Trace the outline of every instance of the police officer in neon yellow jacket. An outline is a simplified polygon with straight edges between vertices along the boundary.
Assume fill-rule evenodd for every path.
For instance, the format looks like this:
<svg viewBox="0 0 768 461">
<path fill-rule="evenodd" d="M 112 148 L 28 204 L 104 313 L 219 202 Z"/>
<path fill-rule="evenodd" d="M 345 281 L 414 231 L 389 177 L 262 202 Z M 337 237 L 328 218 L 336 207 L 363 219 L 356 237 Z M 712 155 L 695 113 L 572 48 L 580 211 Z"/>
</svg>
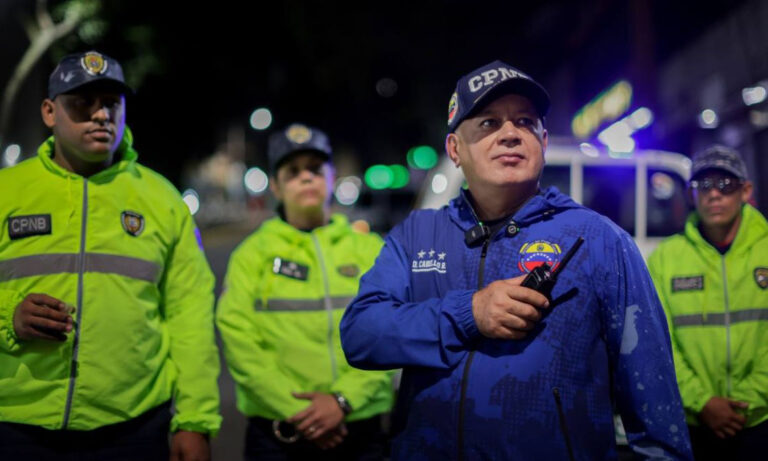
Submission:
<svg viewBox="0 0 768 461">
<path fill-rule="evenodd" d="M 175 188 L 160 175 L 138 164 L 131 133 L 125 125 L 125 94 L 129 91 L 116 60 L 95 52 L 66 56 L 50 77 L 48 98 L 42 104 L 42 118 L 55 134 L 40 146 L 37 156 L 0 172 L 0 449 L 0 459 L 55 459 L 90 456 L 94 459 L 209 459 L 208 435 L 218 431 L 220 424 L 217 379 L 219 366 L 213 328 L 213 277 L 199 245 L 194 222 Z M 176 433 L 169 451 L 168 429 Z M 171 420 L 170 401 L 175 402 L 175 413 Z"/>
<path fill-rule="evenodd" d="M 768 454 L 768 222 L 758 211 L 747 203 L 752 191 L 745 164 L 736 151 L 720 146 L 715 146 L 694 156 L 690 186 L 697 210 L 688 217 L 684 232 L 666 239 L 649 258 L 648 265 L 668 317 L 678 382 L 687 416 L 695 459 L 764 459 Z"/>
<path fill-rule="evenodd" d="M 339 323 L 345 307 L 357 293 L 359 278 L 372 264 L 382 245 L 379 236 L 354 231 L 343 215 L 330 216 L 328 206 L 333 182 L 330 161 L 331 150 L 326 134 L 298 123 L 270 136 L 269 151 L 272 191 L 280 203 L 280 216 L 267 221 L 238 247 L 231 257 L 222 295 L 217 307 L 217 324 L 222 335 L 228 366 L 236 382 L 238 409 L 250 418 L 246 441 L 246 459 L 258 459 L 268 453 L 282 452 L 287 459 L 369 459 L 381 458 L 381 434 L 378 416 L 390 409 L 393 399 L 390 373 L 356 370 L 347 363 L 340 344 Z"/>
</svg>

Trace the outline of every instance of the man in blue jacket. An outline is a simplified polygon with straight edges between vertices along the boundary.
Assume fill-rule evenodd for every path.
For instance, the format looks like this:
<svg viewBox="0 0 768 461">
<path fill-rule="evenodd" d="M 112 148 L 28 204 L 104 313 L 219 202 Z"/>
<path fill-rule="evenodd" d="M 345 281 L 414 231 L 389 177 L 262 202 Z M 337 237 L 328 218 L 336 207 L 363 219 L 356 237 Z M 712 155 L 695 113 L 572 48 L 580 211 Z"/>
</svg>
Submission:
<svg viewBox="0 0 768 461">
<path fill-rule="evenodd" d="M 442 210 L 417 210 L 391 232 L 373 268 L 362 278 L 359 294 L 347 310 L 341 324 L 342 345 L 351 365 L 369 369 L 404 368 L 395 416 L 393 458 L 408 460 L 444 459 L 601 460 L 617 458 L 612 411 L 619 410 L 633 452 L 647 459 L 691 459 L 689 440 L 676 382 L 665 317 L 641 256 L 630 236 L 609 220 L 575 202 L 554 188 L 539 190 L 548 135 L 542 124 L 550 104 L 547 92 L 529 76 L 498 60 L 461 77 L 449 104 L 446 152 L 466 177 L 469 188 Z M 586 240 L 559 276 L 551 295 L 545 296 L 520 284 L 529 271 L 546 263 L 555 269 L 580 236 Z"/>
</svg>

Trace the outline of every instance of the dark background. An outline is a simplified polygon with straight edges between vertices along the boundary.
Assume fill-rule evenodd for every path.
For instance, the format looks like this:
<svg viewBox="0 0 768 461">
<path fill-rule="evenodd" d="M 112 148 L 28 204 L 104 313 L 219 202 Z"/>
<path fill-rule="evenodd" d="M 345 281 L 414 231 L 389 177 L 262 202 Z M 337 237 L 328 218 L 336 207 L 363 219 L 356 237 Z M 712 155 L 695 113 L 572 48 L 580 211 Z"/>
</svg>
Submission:
<svg viewBox="0 0 768 461">
<path fill-rule="evenodd" d="M 466 2 L 456 0 L 411 2 L 204 2 L 199 4 L 140 0 L 103 2 L 98 15 L 103 33 L 91 44 L 74 34 L 56 45 L 40 60 L 16 104 L 21 117 L 14 118 L 8 142 L 20 142 L 27 156 L 40 143 L 24 136 L 32 131 L 38 139 L 45 135 L 36 112 L 46 87 L 46 79 L 59 57 L 68 52 L 95 48 L 120 60 L 138 94 L 129 101 L 128 118 L 143 162 L 180 184 L 182 163 L 213 154 L 232 124 L 246 126 L 252 110 L 263 105 L 272 109 L 275 128 L 298 120 L 325 129 L 336 146 L 347 147 L 361 158 L 361 168 L 377 162 L 403 162 L 407 149 L 418 144 L 442 145 L 448 100 L 459 75 L 494 59 L 502 59 L 534 76 L 554 93 L 549 127 L 551 134 L 568 134 L 570 119 L 578 108 L 619 78 L 633 78 L 637 98 L 652 105 L 656 83 L 654 69 L 744 2 L 673 2 L 648 0 L 614 1 L 607 0 L 522 2 L 508 1 Z M 33 0 L 2 0 L 0 10 L 0 63 L 0 85 L 6 79 L 28 45 L 19 18 L 34 11 Z M 266 135 L 247 130 L 247 163 L 263 163 Z M 691 140 L 684 132 L 655 140 L 654 147 L 687 153 Z M 398 92 L 388 98 L 377 95 L 376 82 L 384 77 L 395 80 Z M 553 82 L 562 68 L 568 68 L 567 83 Z M 52 12 L 68 2 L 51 1 Z"/>
</svg>

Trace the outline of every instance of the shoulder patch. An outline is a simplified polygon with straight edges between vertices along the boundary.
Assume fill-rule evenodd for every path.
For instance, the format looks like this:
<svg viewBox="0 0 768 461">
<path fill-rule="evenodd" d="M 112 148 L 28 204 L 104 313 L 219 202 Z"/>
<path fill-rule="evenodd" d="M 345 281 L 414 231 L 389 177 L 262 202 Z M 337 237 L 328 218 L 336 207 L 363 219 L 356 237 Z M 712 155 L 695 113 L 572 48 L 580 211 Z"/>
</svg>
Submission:
<svg viewBox="0 0 768 461">
<path fill-rule="evenodd" d="M 754 278 L 756 282 L 761 289 L 765 289 L 768 288 L 768 268 L 764 267 L 759 267 L 754 269 Z"/>
<path fill-rule="evenodd" d="M 415 273 L 422 272 L 437 272 L 441 274 L 446 274 L 447 271 L 446 260 L 447 253 L 445 251 L 435 250 L 433 247 L 428 250 L 422 249 L 416 253 L 417 258 L 412 260 L 412 267 L 411 271 Z"/>
<path fill-rule="evenodd" d="M 675 277 L 671 279 L 672 285 L 672 292 L 687 291 L 700 291 L 704 289 L 704 279 L 702 274 L 697 276 L 679 277 Z"/>
<path fill-rule="evenodd" d="M 9 217 L 8 222 L 8 233 L 11 240 L 19 239 L 37 235 L 47 235 L 52 233 L 52 222 L 50 214 L 40 214 L 36 215 L 30 215 Z"/>
</svg>

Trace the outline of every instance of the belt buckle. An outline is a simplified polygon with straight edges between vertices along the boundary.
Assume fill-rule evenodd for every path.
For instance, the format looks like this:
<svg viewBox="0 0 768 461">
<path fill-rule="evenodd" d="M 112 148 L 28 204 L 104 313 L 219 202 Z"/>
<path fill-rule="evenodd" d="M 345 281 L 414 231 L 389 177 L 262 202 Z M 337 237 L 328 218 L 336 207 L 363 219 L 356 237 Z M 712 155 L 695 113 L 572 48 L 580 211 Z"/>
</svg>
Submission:
<svg viewBox="0 0 768 461">
<path fill-rule="evenodd" d="M 297 441 L 301 438 L 301 434 L 297 431 L 291 436 L 284 436 L 281 430 L 281 425 L 284 421 L 277 420 L 273 420 L 272 427 L 273 433 L 278 440 L 284 443 L 291 444 Z"/>
</svg>

